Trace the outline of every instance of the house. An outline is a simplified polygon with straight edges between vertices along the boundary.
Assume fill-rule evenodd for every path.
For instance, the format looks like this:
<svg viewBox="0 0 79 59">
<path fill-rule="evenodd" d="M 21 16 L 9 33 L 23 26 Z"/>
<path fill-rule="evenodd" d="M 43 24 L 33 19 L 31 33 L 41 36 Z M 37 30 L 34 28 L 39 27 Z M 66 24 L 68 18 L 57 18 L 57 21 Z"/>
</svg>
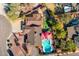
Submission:
<svg viewBox="0 0 79 59">
<path fill-rule="evenodd" d="M 32 24 L 39 25 L 42 27 L 43 27 L 43 18 L 41 14 L 43 13 L 39 11 L 42 11 L 40 7 L 42 7 L 42 5 L 40 4 L 26 4 L 23 6 L 24 8 L 25 9 L 21 8 L 23 12 L 23 15 L 25 15 L 24 20 L 26 20 L 26 25 L 28 26 Z"/>
<path fill-rule="evenodd" d="M 38 11 L 39 10 L 35 11 L 32 13 L 32 16 L 26 16 L 25 20 L 26 18 L 26 24 L 27 26 L 32 24 L 39 25 L 41 28 L 43 25 L 43 19 L 41 15 Z"/>
<path fill-rule="evenodd" d="M 42 23 L 43 19 L 39 11 L 38 10 L 40 9 L 35 9 L 40 6 L 36 6 L 38 7 L 34 8 L 34 10 L 32 10 L 29 14 L 32 14 L 32 16 L 27 16 L 28 14 L 26 14 L 25 21 L 26 19 L 25 23 L 26 21 L 26 26 L 24 30 L 23 31 L 24 34 L 27 34 L 28 38 L 27 36 L 28 39 L 28 42 L 32 43 L 31 44 L 31 45 L 35 45 L 36 46 L 41 45 L 41 40 L 40 33 L 42 32 L 43 22 Z"/>
<path fill-rule="evenodd" d="M 36 46 L 41 45 L 41 40 L 40 42 L 41 37 L 40 39 L 40 34 L 42 30 L 43 25 L 41 16 L 38 12 L 37 14 L 33 14 L 33 16 L 31 17 L 27 17 L 28 21 L 26 23 L 26 28 L 23 30 L 27 31 L 28 30 L 30 31 L 26 34 L 28 34 L 28 39 L 32 44 Z M 27 32 L 23 32 L 25 33 Z"/>
<path fill-rule="evenodd" d="M 27 28 L 23 30 L 24 35 L 28 34 L 27 35 L 27 40 L 30 44 L 34 45 L 34 38 L 35 40 L 34 33 L 34 28 L 30 27 L 27 27 Z"/>
<path fill-rule="evenodd" d="M 41 38 L 40 34 L 42 30 L 41 29 L 40 27 L 26 27 L 26 29 L 24 29 L 23 33 L 26 34 L 27 34 L 27 41 L 32 45 L 38 46 L 41 45 Z"/>
</svg>

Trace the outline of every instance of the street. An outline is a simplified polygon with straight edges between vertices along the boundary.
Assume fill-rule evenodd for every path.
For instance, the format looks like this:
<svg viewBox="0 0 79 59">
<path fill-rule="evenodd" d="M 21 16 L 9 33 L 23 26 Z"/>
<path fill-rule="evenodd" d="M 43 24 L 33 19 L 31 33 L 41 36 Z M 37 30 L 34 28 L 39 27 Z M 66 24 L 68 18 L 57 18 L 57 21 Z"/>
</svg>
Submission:
<svg viewBox="0 0 79 59">
<path fill-rule="evenodd" d="M 11 30 L 11 24 L 9 22 L 4 16 L 0 15 L 0 56 L 6 56 L 7 55 L 6 46 L 6 41 L 8 37 L 11 32 L 12 28 Z"/>
</svg>

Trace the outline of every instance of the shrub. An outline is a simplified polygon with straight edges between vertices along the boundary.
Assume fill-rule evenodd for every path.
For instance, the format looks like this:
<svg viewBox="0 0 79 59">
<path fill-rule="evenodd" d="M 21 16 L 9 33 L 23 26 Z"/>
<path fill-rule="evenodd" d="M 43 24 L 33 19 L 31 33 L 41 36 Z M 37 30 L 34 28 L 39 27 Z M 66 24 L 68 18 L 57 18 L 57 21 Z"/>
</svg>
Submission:
<svg viewBox="0 0 79 59">
<path fill-rule="evenodd" d="M 61 50 L 64 52 L 69 52 L 67 51 L 71 52 L 75 52 L 76 50 L 76 46 L 74 42 L 70 39 L 66 41 L 62 40 L 61 43 Z"/>
<path fill-rule="evenodd" d="M 70 39 L 66 41 L 66 48 L 69 50 L 67 51 L 75 52 L 76 48 L 76 46 L 74 42 Z"/>
</svg>

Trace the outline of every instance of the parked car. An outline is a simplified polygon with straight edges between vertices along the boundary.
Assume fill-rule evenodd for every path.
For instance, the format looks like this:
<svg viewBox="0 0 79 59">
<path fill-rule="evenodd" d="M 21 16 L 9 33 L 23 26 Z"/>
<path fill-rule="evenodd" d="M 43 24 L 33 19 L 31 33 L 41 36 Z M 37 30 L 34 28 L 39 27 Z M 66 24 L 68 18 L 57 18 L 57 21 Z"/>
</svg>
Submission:
<svg viewBox="0 0 79 59">
<path fill-rule="evenodd" d="M 45 39 L 43 40 L 42 41 L 42 45 L 43 53 L 47 54 L 52 52 L 54 49 L 52 45 L 53 44 L 51 44 L 49 39 Z"/>
<path fill-rule="evenodd" d="M 53 43 L 53 37 L 51 32 L 44 32 L 41 34 L 42 44 L 42 52 L 46 54 L 51 53 L 54 51 L 54 46 L 53 45 L 54 41 Z"/>
</svg>

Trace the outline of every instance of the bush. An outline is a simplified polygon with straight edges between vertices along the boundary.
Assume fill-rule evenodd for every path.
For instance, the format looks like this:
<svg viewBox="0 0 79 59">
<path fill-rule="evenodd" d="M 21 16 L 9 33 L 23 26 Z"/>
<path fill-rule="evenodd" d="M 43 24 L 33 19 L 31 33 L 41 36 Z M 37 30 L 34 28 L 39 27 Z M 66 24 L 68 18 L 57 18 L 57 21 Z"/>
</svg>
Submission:
<svg viewBox="0 0 79 59">
<path fill-rule="evenodd" d="M 56 48 L 60 48 L 61 46 L 61 40 L 60 39 L 56 39 L 55 42 Z"/>
<path fill-rule="evenodd" d="M 61 49 L 63 52 L 67 52 L 68 50 L 68 48 L 66 46 L 66 41 L 62 40 L 61 43 Z"/>
<path fill-rule="evenodd" d="M 56 31 L 58 28 L 59 30 L 63 29 L 63 23 L 62 22 L 58 22 L 55 26 Z"/>
<path fill-rule="evenodd" d="M 66 41 L 66 49 L 67 47 L 68 51 L 73 52 L 75 52 L 76 48 L 76 46 L 74 42 L 70 39 Z"/>
<path fill-rule="evenodd" d="M 67 33 L 66 32 L 64 29 L 58 30 L 57 28 L 56 33 L 57 38 L 62 39 L 64 39 L 65 38 Z"/>
<path fill-rule="evenodd" d="M 62 40 L 61 43 L 61 50 L 64 52 L 69 52 L 67 51 L 71 52 L 75 52 L 76 51 L 76 47 L 75 43 L 72 43 L 74 42 L 70 39 L 66 41 Z"/>
<path fill-rule="evenodd" d="M 9 6 L 8 6 L 10 10 L 6 13 L 8 17 L 9 17 L 11 21 L 13 21 L 17 19 L 19 15 L 19 4 L 13 3 L 15 4 L 9 4 Z"/>
<path fill-rule="evenodd" d="M 66 31 L 63 30 L 60 35 L 61 35 L 61 37 L 63 40 L 66 36 Z"/>
</svg>

